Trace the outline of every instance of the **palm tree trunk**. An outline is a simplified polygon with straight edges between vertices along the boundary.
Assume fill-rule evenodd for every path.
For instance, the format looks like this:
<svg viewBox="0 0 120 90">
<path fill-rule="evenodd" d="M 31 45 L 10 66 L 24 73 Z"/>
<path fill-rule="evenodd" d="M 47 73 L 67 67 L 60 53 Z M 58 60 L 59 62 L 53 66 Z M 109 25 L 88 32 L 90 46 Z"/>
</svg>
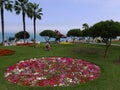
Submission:
<svg viewBox="0 0 120 90">
<path fill-rule="evenodd" d="M 1 7 L 1 21 L 2 33 L 2 45 L 4 45 L 4 13 L 3 4 Z"/>
<path fill-rule="evenodd" d="M 25 18 L 25 14 L 23 10 L 22 14 L 23 18 L 23 24 L 24 36 L 24 44 L 25 42 L 25 36 L 26 38 L 25 33 L 26 29 Z"/>
<path fill-rule="evenodd" d="M 36 43 L 36 18 L 34 18 L 34 43 Z"/>
</svg>

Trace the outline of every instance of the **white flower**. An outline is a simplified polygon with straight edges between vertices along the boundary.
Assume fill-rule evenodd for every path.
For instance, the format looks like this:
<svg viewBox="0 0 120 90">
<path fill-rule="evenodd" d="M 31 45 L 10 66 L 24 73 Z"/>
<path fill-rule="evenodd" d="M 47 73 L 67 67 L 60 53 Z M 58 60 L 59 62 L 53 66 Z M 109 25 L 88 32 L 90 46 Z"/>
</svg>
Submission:
<svg viewBox="0 0 120 90">
<path fill-rule="evenodd" d="M 20 73 L 21 71 L 22 70 L 17 67 L 14 71 L 16 73 Z"/>
<path fill-rule="evenodd" d="M 59 86 L 64 86 L 66 84 L 60 83 Z"/>
<path fill-rule="evenodd" d="M 22 60 L 18 63 L 20 63 L 24 62 L 24 60 Z"/>
<path fill-rule="evenodd" d="M 38 77 L 37 80 L 41 80 L 46 79 L 46 77 Z"/>
<path fill-rule="evenodd" d="M 56 86 L 57 86 L 57 84 L 53 85 Z"/>
<path fill-rule="evenodd" d="M 67 78 L 67 82 L 71 82 L 70 83 L 74 81 L 70 78 Z"/>
<path fill-rule="evenodd" d="M 89 66 L 85 66 L 84 69 L 87 69 L 88 67 Z"/>
<path fill-rule="evenodd" d="M 82 72 L 79 72 L 80 75 L 82 75 Z"/>
<path fill-rule="evenodd" d="M 60 60 L 62 59 L 58 57 L 57 59 Z"/>
<path fill-rule="evenodd" d="M 84 77 L 87 77 L 87 75 L 84 75 Z"/>
<path fill-rule="evenodd" d="M 65 58 L 63 61 L 64 62 L 66 62 Z"/>
<path fill-rule="evenodd" d="M 7 77 L 13 73 L 7 73 L 6 72 L 5 77 Z"/>
<path fill-rule="evenodd" d="M 40 73 L 37 72 L 35 73 L 34 74 L 34 75 L 38 75 Z"/>
<path fill-rule="evenodd" d="M 90 77 L 94 77 L 94 75 L 90 75 Z"/>
</svg>

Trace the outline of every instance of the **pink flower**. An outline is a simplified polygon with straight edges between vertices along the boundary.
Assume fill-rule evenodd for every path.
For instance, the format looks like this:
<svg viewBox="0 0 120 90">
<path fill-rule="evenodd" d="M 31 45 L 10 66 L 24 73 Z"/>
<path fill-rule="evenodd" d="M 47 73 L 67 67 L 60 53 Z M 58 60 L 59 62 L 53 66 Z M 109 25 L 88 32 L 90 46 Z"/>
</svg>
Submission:
<svg viewBox="0 0 120 90">
<path fill-rule="evenodd" d="M 9 72 L 15 69 L 16 67 L 16 65 L 14 65 L 9 67 L 8 67 L 6 71 Z"/>
<path fill-rule="evenodd" d="M 49 85 L 52 86 L 56 85 L 55 84 L 55 82 L 54 78 L 51 78 L 49 81 Z"/>
<path fill-rule="evenodd" d="M 80 83 L 85 83 L 91 80 L 93 80 L 99 77 L 101 73 L 101 72 L 100 68 L 96 65 L 86 61 L 84 61 L 80 59 L 67 58 L 59 57 L 51 57 L 47 58 L 36 58 L 24 61 L 20 61 L 20 62 L 14 65 L 7 68 L 5 72 L 5 76 L 6 80 L 7 80 L 14 84 L 15 83 L 17 83 L 21 85 L 28 86 L 59 86 L 72 85 Z"/>
</svg>

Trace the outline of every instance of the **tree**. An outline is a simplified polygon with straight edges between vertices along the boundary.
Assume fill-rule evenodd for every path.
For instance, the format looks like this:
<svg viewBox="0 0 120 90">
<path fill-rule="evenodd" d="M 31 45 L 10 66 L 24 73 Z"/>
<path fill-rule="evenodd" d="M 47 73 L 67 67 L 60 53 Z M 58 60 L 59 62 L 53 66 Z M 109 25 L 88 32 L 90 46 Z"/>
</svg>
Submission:
<svg viewBox="0 0 120 90">
<path fill-rule="evenodd" d="M 22 11 L 22 16 L 23 24 L 23 28 L 24 34 L 23 32 L 24 36 L 24 44 L 25 42 L 25 35 L 26 29 L 25 18 L 27 10 L 28 0 L 15 0 L 15 3 L 14 8 L 16 12 L 16 14 L 20 14 Z"/>
<path fill-rule="evenodd" d="M 1 21 L 2 33 L 2 43 L 4 46 L 4 8 L 8 11 L 12 11 L 12 1 L 10 0 L 0 0 L 0 4 L 1 14 Z"/>
<path fill-rule="evenodd" d="M 43 36 L 44 36 L 46 40 L 47 41 L 48 41 L 52 38 L 55 38 L 56 37 L 56 33 L 54 31 L 50 30 L 45 30 L 43 31 L 38 35 Z M 48 36 L 48 40 L 47 38 Z"/>
<path fill-rule="evenodd" d="M 83 26 L 82 29 L 83 27 L 82 34 L 83 37 L 88 37 L 88 42 L 89 44 L 91 34 L 89 25 L 86 23 L 85 23 L 81 26 Z"/>
<path fill-rule="evenodd" d="M 82 29 L 83 36 L 89 36 L 89 31 L 88 33 L 89 29 L 89 25 L 86 23 L 85 22 L 82 26 L 83 30 Z"/>
<path fill-rule="evenodd" d="M 83 27 L 82 26 L 83 30 L 88 30 L 89 29 L 89 25 L 86 23 L 85 23 L 82 25 Z"/>
<path fill-rule="evenodd" d="M 57 30 L 53 31 L 56 33 L 55 41 L 56 43 L 60 42 L 61 37 L 62 38 L 66 38 L 66 36 L 61 33 L 61 32 Z"/>
<path fill-rule="evenodd" d="M 15 34 L 15 38 L 19 39 L 17 40 L 22 39 L 27 39 L 31 36 L 30 35 L 27 31 L 23 32 L 25 31 L 21 31 Z"/>
<path fill-rule="evenodd" d="M 34 44 L 36 40 L 36 19 L 37 19 L 41 20 L 41 16 L 44 15 L 40 12 L 42 12 L 42 8 L 39 8 L 39 4 L 34 3 L 33 5 L 33 3 L 29 3 L 28 6 L 28 10 L 27 14 L 29 18 L 30 16 L 31 20 L 33 17 L 33 21 L 34 31 Z"/>
<path fill-rule="evenodd" d="M 11 41 L 15 40 L 15 37 L 10 37 L 9 36 L 8 41 L 12 42 Z"/>
<path fill-rule="evenodd" d="M 67 32 L 67 36 L 72 38 L 74 43 L 75 40 L 75 37 L 79 37 L 82 36 L 82 31 L 79 29 L 72 29 Z"/>
<path fill-rule="evenodd" d="M 85 37 L 90 37 L 91 36 L 89 28 L 88 30 L 82 30 L 82 36 Z"/>
<path fill-rule="evenodd" d="M 105 20 L 107 21 L 102 21 L 95 24 L 91 27 L 92 36 L 95 37 L 99 37 L 103 38 L 104 42 L 106 43 L 106 47 L 104 57 L 106 57 L 108 50 L 108 49 L 111 45 L 111 40 L 115 38 L 120 35 L 120 23 L 112 20 Z"/>
</svg>

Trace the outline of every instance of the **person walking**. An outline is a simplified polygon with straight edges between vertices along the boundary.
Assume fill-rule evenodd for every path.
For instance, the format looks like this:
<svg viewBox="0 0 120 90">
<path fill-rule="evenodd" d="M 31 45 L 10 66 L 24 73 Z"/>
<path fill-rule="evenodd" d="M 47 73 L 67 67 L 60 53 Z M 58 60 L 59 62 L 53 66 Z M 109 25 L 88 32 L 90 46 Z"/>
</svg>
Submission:
<svg viewBox="0 0 120 90">
<path fill-rule="evenodd" d="M 46 46 L 46 50 L 48 50 L 48 52 L 51 48 L 50 42 L 47 41 L 46 44 L 45 48 Z"/>
</svg>

